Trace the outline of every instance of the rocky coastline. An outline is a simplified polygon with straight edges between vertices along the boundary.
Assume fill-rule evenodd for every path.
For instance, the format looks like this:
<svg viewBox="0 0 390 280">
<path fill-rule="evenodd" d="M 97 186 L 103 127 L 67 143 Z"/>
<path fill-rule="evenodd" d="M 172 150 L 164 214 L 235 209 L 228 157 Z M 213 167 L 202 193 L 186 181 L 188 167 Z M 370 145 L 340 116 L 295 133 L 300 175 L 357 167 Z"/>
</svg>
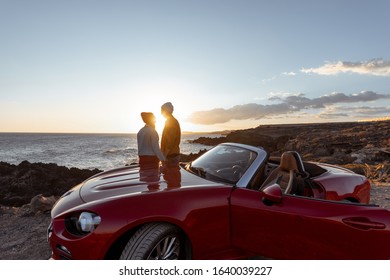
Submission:
<svg viewBox="0 0 390 280">
<path fill-rule="evenodd" d="M 73 168 L 69 168 L 52 163 L 31 163 L 27 161 L 23 161 L 19 165 L 15 165 L 3 162 L 0 162 L 0 205 L 19 207 L 30 202 L 33 197 L 39 194 L 45 197 L 56 196 L 60 196 L 73 186 L 101 171 L 97 169 L 92 170 Z"/>
<path fill-rule="evenodd" d="M 234 131 L 224 136 L 216 138 L 210 138 L 204 137 L 191 141 L 195 143 L 207 145 L 215 145 L 225 142 L 231 142 L 240 143 L 263 147 L 272 156 L 279 156 L 285 151 L 293 150 L 299 152 L 303 160 L 321 162 L 339 165 L 350 169 L 357 173 L 365 175 L 371 180 L 377 183 L 390 185 L 390 120 L 384 121 L 360 122 L 330 123 L 303 124 L 293 125 L 262 125 L 255 128 Z"/>
<path fill-rule="evenodd" d="M 251 129 L 233 131 L 220 138 L 199 138 L 192 142 L 213 146 L 223 142 L 233 142 L 261 146 L 268 151 L 271 156 L 280 156 L 284 151 L 291 150 L 298 151 L 304 160 L 322 162 L 343 166 L 368 177 L 372 183 L 372 202 L 390 210 L 390 121 L 372 122 L 311 124 L 289 125 L 266 125 Z M 50 209 L 59 196 L 75 185 L 102 171 L 97 169 L 93 170 L 69 168 L 51 163 L 32 163 L 24 161 L 18 165 L 14 165 L 0 161 L 0 259 L 16 260 L 21 259 L 48 259 L 50 255 L 50 248 L 46 241 L 46 230 L 50 220 Z M 182 161 L 192 161 L 207 150 L 205 149 L 196 154 L 182 155 Z"/>
</svg>

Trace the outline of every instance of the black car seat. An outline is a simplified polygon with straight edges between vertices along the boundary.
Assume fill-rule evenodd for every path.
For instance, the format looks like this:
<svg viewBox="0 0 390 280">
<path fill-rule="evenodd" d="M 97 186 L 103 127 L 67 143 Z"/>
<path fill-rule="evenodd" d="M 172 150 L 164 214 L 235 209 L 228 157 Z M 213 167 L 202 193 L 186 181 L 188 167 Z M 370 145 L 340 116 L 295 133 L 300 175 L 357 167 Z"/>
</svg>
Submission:
<svg viewBox="0 0 390 280">
<path fill-rule="evenodd" d="M 261 190 L 274 183 L 279 184 L 281 188 L 284 193 L 291 193 L 292 189 L 293 189 L 297 179 L 297 175 L 301 174 L 305 174 L 303 163 L 300 156 L 297 152 L 293 151 L 287 151 L 282 154 L 279 166 L 274 169 L 271 172 L 260 188 Z"/>
</svg>

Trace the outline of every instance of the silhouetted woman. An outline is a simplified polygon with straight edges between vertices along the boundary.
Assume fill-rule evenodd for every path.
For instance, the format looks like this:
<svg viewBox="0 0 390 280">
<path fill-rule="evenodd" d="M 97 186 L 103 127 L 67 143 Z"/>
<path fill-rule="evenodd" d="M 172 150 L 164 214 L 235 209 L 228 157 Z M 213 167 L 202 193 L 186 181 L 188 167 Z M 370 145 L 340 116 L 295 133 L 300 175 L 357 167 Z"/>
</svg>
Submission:
<svg viewBox="0 0 390 280">
<path fill-rule="evenodd" d="M 155 126 L 156 119 L 153 113 L 147 112 L 142 112 L 141 115 L 143 122 L 144 120 L 145 126 L 141 128 L 137 134 L 138 153 L 139 159 L 139 164 L 143 167 L 150 168 L 154 168 L 158 169 L 160 161 L 165 161 L 166 159 L 160 149 L 159 144 L 159 137 L 156 131 Z"/>
</svg>

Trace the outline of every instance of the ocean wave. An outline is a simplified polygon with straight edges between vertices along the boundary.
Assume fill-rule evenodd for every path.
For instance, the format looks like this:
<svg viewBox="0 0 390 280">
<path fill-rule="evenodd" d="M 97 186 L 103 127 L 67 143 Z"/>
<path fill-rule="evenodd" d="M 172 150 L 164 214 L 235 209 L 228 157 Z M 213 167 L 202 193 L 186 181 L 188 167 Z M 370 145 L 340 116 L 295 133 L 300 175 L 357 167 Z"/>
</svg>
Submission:
<svg viewBox="0 0 390 280">
<path fill-rule="evenodd" d="M 111 155 L 124 154 L 124 153 L 132 155 L 137 153 L 137 149 L 132 148 L 128 147 L 129 148 L 115 148 L 104 151 L 103 152 L 102 154 L 105 155 Z"/>
</svg>

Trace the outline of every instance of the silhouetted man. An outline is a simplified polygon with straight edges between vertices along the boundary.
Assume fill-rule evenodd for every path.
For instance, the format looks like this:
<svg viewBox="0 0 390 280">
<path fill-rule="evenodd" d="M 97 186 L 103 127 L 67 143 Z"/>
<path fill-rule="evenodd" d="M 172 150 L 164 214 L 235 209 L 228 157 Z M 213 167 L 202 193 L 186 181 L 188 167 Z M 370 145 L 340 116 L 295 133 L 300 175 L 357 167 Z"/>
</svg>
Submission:
<svg viewBox="0 0 390 280">
<path fill-rule="evenodd" d="M 180 159 L 180 147 L 179 147 L 181 139 L 181 130 L 179 122 L 174 118 L 172 114 L 174 110 L 174 108 L 171 102 L 167 102 L 161 106 L 161 113 L 166 119 L 165 125 L 163 130 L 161 142 L 161 150 L 166 158 L 166 163 L 170 165 L 174 165 L 179 163 Z"/>
</svg>

